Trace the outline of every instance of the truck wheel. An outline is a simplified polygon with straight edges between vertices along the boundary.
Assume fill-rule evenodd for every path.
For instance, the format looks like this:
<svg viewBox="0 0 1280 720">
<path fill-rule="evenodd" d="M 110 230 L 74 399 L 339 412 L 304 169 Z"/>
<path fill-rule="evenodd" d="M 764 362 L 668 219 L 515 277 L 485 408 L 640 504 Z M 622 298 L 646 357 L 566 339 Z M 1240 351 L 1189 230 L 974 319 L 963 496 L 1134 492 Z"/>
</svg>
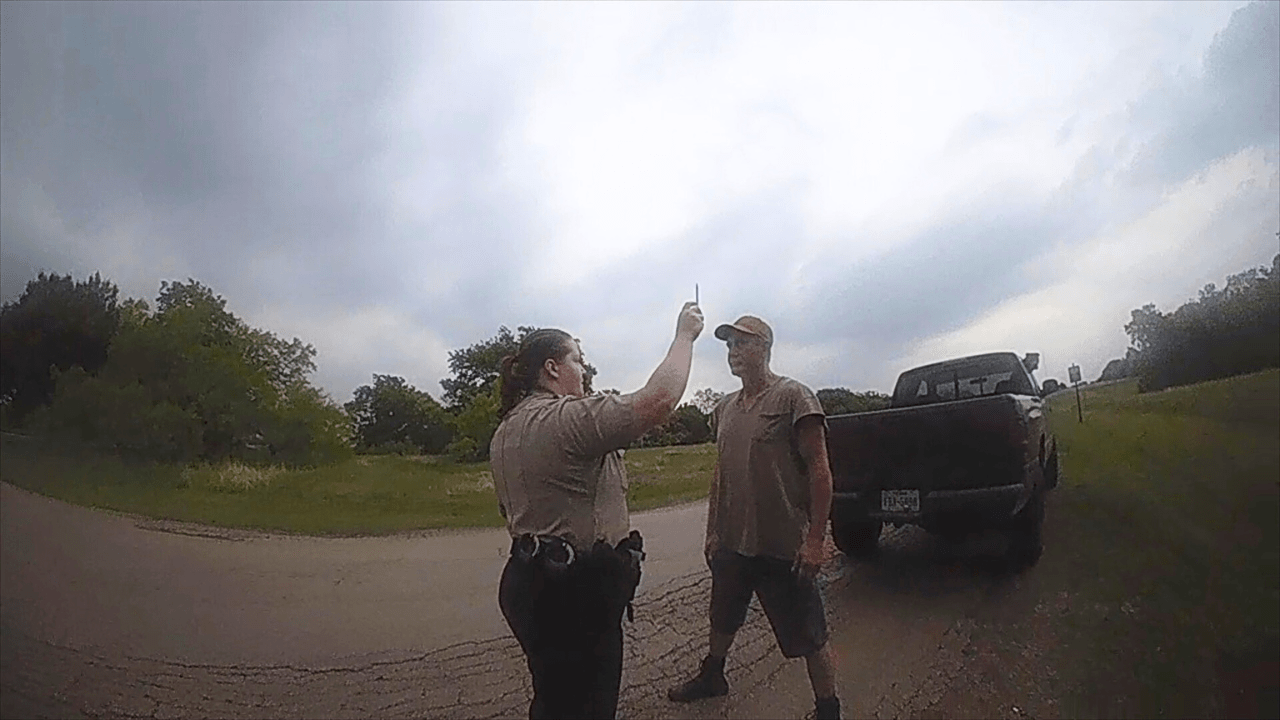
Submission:
<svg viewBox="0 0 1280 720">
<path fill-rule="evenodd" d="M 1044 515 L 1044 491 L 1037 491 L 1018 515 L 1014 517 L 1009 529 L 1009 540 L 1008 559 L 1011 570 L 1017 572 L 1034 566 L 1040 558 L 1043 550 L 1042 531 Z"/>
<path fill-rule="evenodd" d="M 1046 484 L 1048 488 L 1056 488 L 1059 480 L 1059 464 L 1058 453 L 1055 447 L 1051 453 L 1045 465 L 1044 474 Z"/>
<path fill-rule="evenodd" d="M 878 540 L 882 526 L 882 522 L 871 520 L 861 520 L 855 521 L 838 519 L 833 517 L 831 521 L 832 537 L 837 548 L 847 556 L 854 559 L 866 559 L 874 556 L 878 548 Z"/>
</svg>

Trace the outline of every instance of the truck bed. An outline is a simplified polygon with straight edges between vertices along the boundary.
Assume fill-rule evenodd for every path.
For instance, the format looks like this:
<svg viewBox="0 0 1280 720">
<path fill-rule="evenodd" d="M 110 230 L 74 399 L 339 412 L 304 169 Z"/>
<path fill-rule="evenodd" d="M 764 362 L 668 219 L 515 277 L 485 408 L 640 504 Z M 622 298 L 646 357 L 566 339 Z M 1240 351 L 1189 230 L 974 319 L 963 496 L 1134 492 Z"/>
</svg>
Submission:
<svg viewBox="0 0 1280 720">
<path fill-rule="evenodd" d="M 1002 394 L 951 402 L 829 417 L 827 433 L 828 454 L 836 492 L 867 492 L 891 489 L 919 489 L 923 495 L 934 490 L 964 490 L 1008 484 L 1021 475 L 1026 459 L 1027 423 L 1015 396 Z"/>
</svg>

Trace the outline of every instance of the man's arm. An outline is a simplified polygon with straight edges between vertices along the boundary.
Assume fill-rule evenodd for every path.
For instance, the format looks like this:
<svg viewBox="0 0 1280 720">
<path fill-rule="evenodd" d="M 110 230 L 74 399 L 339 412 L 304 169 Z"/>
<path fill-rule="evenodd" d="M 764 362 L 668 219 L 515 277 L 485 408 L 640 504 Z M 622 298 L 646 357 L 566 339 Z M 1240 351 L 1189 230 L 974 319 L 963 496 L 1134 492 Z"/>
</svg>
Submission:
<svg viewBox="0 0 1280 720">
<path fill-rule="evenodd" d="M 708 512 L 704 548 L 704 554 L 709 564 L 712 555 L 719 544 L 719 539 L 717 531 L 717 512 L 720 483 L 720 467 L 717 459 L 713 471 L 708 498 Z"/>
<path fill-rule="evenodd" d="M 810 415 L 800 419 L 797 424 L 798 449 L 805 464 L 810 483 L 810 520 L 808 532 L 797 559 L 797 565 L 806 571 L 815 573 L 822 562 L 823 543 L 832 500 L 833 482 L 828 460 L 823 419 L 821 415 Z"/>
</svg>

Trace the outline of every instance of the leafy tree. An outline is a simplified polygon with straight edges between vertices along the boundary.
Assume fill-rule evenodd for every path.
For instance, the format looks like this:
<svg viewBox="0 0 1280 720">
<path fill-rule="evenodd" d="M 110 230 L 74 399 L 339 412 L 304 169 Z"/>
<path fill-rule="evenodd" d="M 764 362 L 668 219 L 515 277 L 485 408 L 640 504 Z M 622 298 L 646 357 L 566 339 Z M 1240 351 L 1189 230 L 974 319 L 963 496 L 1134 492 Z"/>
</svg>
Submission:
<svg viewBox="0 0 1280 720">
<path fill-rule="evenodd" d="M 1098 378 L 1097 382 L 1103 382 L 1117 380 L 1131 376 L 1132 369 L 1128 358 L 1116 358 L 1108 362 Z"/>
<path fill-rule="evenodd" d="M 497 415 L 499 406 L 498 380 L 502 358 L 517 353 L 521 341 L 537 328 L 526 326 L 519 326 L 515 335 L 505 326 L 500 326 L 497 336 L 449 353 L 449 365 L 452 376 L 441 381 L 444 391 L 443 397 L 454 418 L 454 436 L 446 451 L 456 459 L 468 461 L 481 460 L 488 457 L 490 442 L 499 422 Z M 592 393 L 591 382 L 597 371 L 591 364 L 585 363 L 584 389 L 588 394 Z"/>
<path fill-rule="evenodd" d="M 349 451 L 351 425 L 341 409 L 306 379 L 314 369 L 314 348 L 296 339 L 286 342 L 268 332 L 254 329 L 225 309 L 225 300 L 203 285 L 191 279 L 186 283 L 163 283 L 154 314 L 141 302 L 127 302 L 121 328 L 97 377 L 74 371 L 59 376 L 53 404 L 44 418 L 45 428 L 135 457 L 172 461 L 238 459 L 312 465 L 334 459 Z"/>
<path fill-rule="evenodd" d="M 661 425 L 648 431 L 635 444 L 640 447 L 652 447 L 697 444 L 709 441 L 713 438 L 709 416 L 692 403 L 686 403 L 677 407 L 670 417 Z"/>
<path fill-rule="evenodd" d="M 467 462 L 486 460 L 489 456 L 489 445 L 499 424 L 498 413 L 500 398 L 496 384 L 486 392 L 473 396 L 467 406 L 454 417 L 454 438 L 446 450 L 456 461 Z"/>
<path fill-rule="evenodd" d="M 0 310 L 0 401 L 7 419 L 20 422 L 33 410 L 52 401 L 55 389 L 55 374 L 78 366 L 91 375 L 96 374 L 106 362 L 109 348 L 120 326 L 121 311 L 118 302 L 118 288 L 96 273 L 82 282 L 73 281 L 72 275 L 41 274 L 29 282 L 17 302 L 5 303 Z"/>
<path fill-rule="evenodd" d="M 362 385 L 355 390 L 353 399 L 343 406 L 353 421 L 357 447 L 363 451 L 393 446 L 411 447 L 422 453 L 435 454 L 443 452 L 453 437 L 453 420 L 441 405 L 428 394 L 410 385 L 402 377 L 373 374 L 373 385 Z"/>
<path fill-rule="evenodd" d="M 509 328 L 501 326 L 496 336 L 459 350 L 450 351 L 448 363 L 452 376 L 441 381 L 444 390 L 443 399 L 451 409 L 460 410 L 466 407 L 475 396 L 491 390 L 497 383 L 502 358 L 517 352 L 521 340 L 535 328 L 523 326 L 518 327 L 519 336 L 513 335 Z"/>
<path fill-rule="evenodd" d="M 519 326 L 515 335 L 505 326 L 501 326 L 495 336 L 462 349 L 449 352 L 449 368 L 453 376 L 442 380 L 444 402 L 452 411 L 459 412 L 469 406 L 473 398 L 491 391 L 497 384 L 502 359 L 517 352 L 520 344 L 527 335 L 538 328 L 527 326 Z M 591 394 L 591 381 L 598 371 L 586 362 L 585 390 Z"/>
<path fill-rule="evenodd" d="M 693 403 L 703 414 L 710 415 L 713 411 L 715 407 L 726 394 L 710 388 L 704 388 L 695 392 L 694 396 Z"/>
<path fill-rule="evenodd" d="M 1148 304 L 1138 309 L 1131 311 L 1131 321 L 1123 327 L 1131 339 L 1132 349 L 1139 355 L 1153 347 L 1166 334 L 1166 317 L 1158 310 L 1154 304 Z"/>
<path fill-rule="evenodd" d="M 293 386 L 276 410 L 267 420 L 259 441 L 248 444 L 248 459 L 278 462 L 291 465 L 313 465 L 337 462 L 349 456 L 354 440 L 354 428 L 349 417 L 322 391 L 303 381 Z"/>
<path fill-rule="evenodd" d="M 815 393 L 827 416 L 833 415 L 865 412 L 883 409 L 890 407 L 891 397 L 875 391 L 854 392 L 842 387 L 820 389 Z"/>
<path fill-rule="evenodd" d="M 1280 255 L 1276 255 L 1270 267 L 1253 268 L 1229 277 L 1225 287 L 1220 290 L 1213 284 L 1205 285 L 1197 298 L 1166 314 L 1149 304 L 1133 312 L 1125 330 L 1132 340 L 1126 357 L 1139 378 L 1139 391 L 1156 390 L 1280 366 L 1280 274 Z"/>
</svg>

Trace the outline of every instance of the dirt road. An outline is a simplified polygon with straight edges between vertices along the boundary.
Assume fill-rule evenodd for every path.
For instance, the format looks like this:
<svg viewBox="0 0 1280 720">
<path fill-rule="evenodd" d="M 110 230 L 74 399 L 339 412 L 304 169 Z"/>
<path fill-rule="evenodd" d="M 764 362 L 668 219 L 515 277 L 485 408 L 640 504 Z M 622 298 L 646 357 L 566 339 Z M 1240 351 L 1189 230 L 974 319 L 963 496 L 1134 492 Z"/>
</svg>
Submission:
<svg viewBox="0 0 1280 720">
<path fill-rule="evenodd" d="M 495 588 L 508 542 L 501 530 L 354 539 L 297 538 L 168 525 L 72 506 L 0 484 L 0 713 L 5 717 L 518 717 L 527 713 L 528 679 L 522 658 L 496 607 Z M 957 560 L 916 531 L 888 532 L 881 563 L 849 567 L 834 552 L 822 576 L 834 646 L 840 659 L 841 694 L 848 717 L 945 716 L 1057 716 L 1055 699 L 1043 692 L 1036 644 L 1014 646 L 978 632 L 985 617 L 1006 604 L 1033 601 L 1020 582 L 983 569 L 982 555 L 1000 550 L 977 541 Z M 700 504 L 635 515 L 633 522 L 648 538 L 649 558 L 628 637 L 620 717 L 804 717 L 813 707 L 802 661 L 785 661 L 776 650 L 767 622 L 755 605 L 729 659 L 730 696 L 689 706 L 673 706 L 662 696 L 668 686 L 696 665 L 704 651 L 709 577 L 700 558 L 705 506 Z"/>
</svg>

